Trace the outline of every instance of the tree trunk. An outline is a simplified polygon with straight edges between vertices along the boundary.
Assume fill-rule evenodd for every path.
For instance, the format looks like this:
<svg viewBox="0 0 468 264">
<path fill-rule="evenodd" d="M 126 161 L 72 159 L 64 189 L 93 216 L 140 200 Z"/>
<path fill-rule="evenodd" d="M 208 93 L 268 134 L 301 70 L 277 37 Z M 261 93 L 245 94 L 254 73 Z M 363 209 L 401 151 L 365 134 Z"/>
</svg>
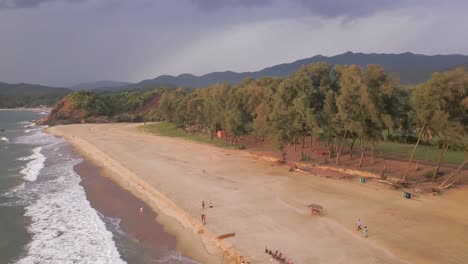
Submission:
<svg viewBox="0 0 468 264">
<path fill-rule="evenodd" d="M 353 139 L 351 144 L 350 147 L 350 159 L 354 158 L 353 157 L 353 148 L 355 143 L 357 139 Z"/>
<path fill-rule="evenodd" d="M 304 154 L 305 142 L 305 136 L 304 133 L 302 137 L 301 150 L 301 160 L 305 159 L 304 158 Z"/>
<path fill-rule="evenodd" d="M 301 152 L 305 147 L 305 134 L 303 131 L 302 137 L 301 148 Z"/>
<path fill-rule="evenodd" d="M 359 168 L 363 167 L 362 166 L 364 157 L 365 151 L 366 150 L 364 145 L 363 140 L 360 141 L 361 149 L 361 154 L 359 164 Z"/>
<path fill-rule="evenodd" d="M 375 151 L 375 141 L 372 141 L 371 144 L 371 163 L 374 164 L 375 160 L 374 161 Z"/>
<path fill-rule="evenodd" d="M 339 145 L 337 140 L 336 149 L 336 165 L 340 166 L 339 165 L 340 159 L 345 143 L 347 132 L 346 130 L 343 137 Z"/>
<path fill-rule="evenodd" d="M 280 147 L 280 149 L 282 157 L 282 161 L 284 162 L 286 161 L 286 157 L 287 153 L 286 152 L 283 143 Z"/>
<path fill-rule="evenodd" d="M 468 159 L 464 161 L 450 176 L 439 185 L 439 189 L 443 189 L 447 188 L 453 184 L 453 183 L 450 184 L 446 186 L 443 185 L 445 184 L 459 172 L 464 166 L 468 161 Z"/>
<path fill-rule="evenodd" d="M 297 151 L 297 140 L 295 137 L 293 141 L 294 147 L 294 151 Z"/>
<path fill-rule="evenodd" d="M 329 151 L 328 156 L 329 160 L 331 160 L 332 156 L 333 148 L 334 144 L 333 139 L 330 139 L 328 143 L 328 149 L 329 149 L 328 153 Z"/>
<path fill-rule="evenodd" d="M 388 160 L 384 159 L 384 166 L 383 170 L 381 174 L 381 178 L 385 178 L 385 174 L 387 169 L 387 161 Z"/>
<path fill-rule="evenodd" d="M 448 149 L 448 143 L 447 145 L 444 141 L 443 148 L 444 149 L 442 149 L 438 159 L 438 163 L 435 171 L 434 172 L 432 179 L 435 180 L 437 178 L 439 170 L 440 170 L 441 162 L 443 161 L 445 154 Z"/>
<path fill-rule="evenodd" d="M 414 147 L 408 163 L 408 166 L 404 175 L 402 179 L 404 181 L 405 181 L 409 171 L 411 164 L 413 158 L 418 145 L 420 141 L 424 130 L 426 125 L 426 123 L 424 123 L 423 127 L 422 127 L 418 137 L 418 139 Z"/>
</svg>

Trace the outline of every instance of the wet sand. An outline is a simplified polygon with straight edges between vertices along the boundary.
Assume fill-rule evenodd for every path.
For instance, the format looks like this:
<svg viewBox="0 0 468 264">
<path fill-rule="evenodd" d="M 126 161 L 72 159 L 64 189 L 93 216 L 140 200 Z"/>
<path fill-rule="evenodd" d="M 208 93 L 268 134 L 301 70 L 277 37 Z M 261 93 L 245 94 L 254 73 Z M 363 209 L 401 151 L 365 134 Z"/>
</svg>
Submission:
<svg viewBox="0 0 468 264">
<path fill-rule="evenodd" d="M 438 196 L 416 196 L 411 200 L 403 199 L 400 191 L 391 190 L 388 186 L 373 183 L 361 184 L 356 180 L 337 180 L 300 173 L 290 173 L 285 167 L 273 166 L 267 162 L 253 159 L 246 152 L 221 149 L 176 138 L 168 138 L 138 132 L 135 124 L 100 124 L 96 125 L 74 125 L 53 127 L 47 130 L 68 140 L 82 153 L 92 161 L 102 167 L 107 175 L 161 213 L 157 220 L 178 237 L 178 249 L 181 241 L 188 241 L 183 247 L 195 255 L 211 254 L 219 257 L 238 254 L 250 256 L 257 263 L 269 263 L 269 259 L 263 252 L 265 246 L 280 250 L 297 263 L 465 263 L 468 258 L 468 203 L 468 188 L 453 190 Z M 200 204 L 202 200 L 213 203 L 215 207 L 207 211 L 207 227 L 200 224 Z M 324 216 L 312 217 L 305 205 L 315 203 L 325 206 Z M 369 238 L 364 238 L 361 232 L 357 232 L 355 224 L 359 217 L 369 229 Z M 236 236 L 220 241 L 216 236 L 235 231 Z M 199 262 L 204 263 L 223 263 L 219 258 Z M 201 239 L 204 249 L 200 251 L 199 244 Z"/>
<path fill-rule="evenodd" d="M 129 192 L 118 185 L 110 179 L 105 177 L 100 174 L 100 169 L 86 160 L 74 167 L 75 172 L 80 175 L 82 180 L 80 184 L 84 187 L 88 199 L 93 207 L 106 217 L 120 219 L 120 228 L 125 234 L 130 239 L 136 240 L 137 249 L 126 249 L 126 245 L 118 245 L 121 253 L 123 252 L 123 258 L 130 263 L 153 263 L 157 260 L 176 250 L 176 237 L 165 231 L 163 226 L 155 221 L 157 214 L 148 206 Z M 143 212 L 141 215 L 139 207 L 143 208 Z M 136 250 L 136 252 L 131 251 Z"/>
</svg>

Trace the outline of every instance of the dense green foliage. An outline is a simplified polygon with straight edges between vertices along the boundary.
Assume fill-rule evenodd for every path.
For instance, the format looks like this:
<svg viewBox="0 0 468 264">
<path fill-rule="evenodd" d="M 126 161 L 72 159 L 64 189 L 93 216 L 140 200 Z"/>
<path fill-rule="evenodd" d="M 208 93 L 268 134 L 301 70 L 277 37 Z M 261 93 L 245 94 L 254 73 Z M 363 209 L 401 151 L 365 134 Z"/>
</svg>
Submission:
<svg viewBox="0 0 468 264">
<path fill-rule="evenodd" d="M 119 114 L 133 111 L 143 106 L 144 103 L 151 99 L 153 95 L 160 92 L 160 90 L 155 90 L 151 91 L 139 91 L 115 93 L 100 93 L 89 91 L 81 91 L 75 92 L 69 95 L 75 109 L 83 109 L 88 116 L 103 116 L 112 117 Z M 132 120 L 121 120 L 124 121 L 134 121 Z"/>
<path fill-rule="evenodd" d="M 337 163 L 345 145 L 352 149 L 357 140 L 362 154 L 370 147 L 372 159 L 378 143 L 385 140 L 385 133 L 389 139 L 397 138 L 411 142 L 418 142 L 439 147 L 441 161 L 448 149 L 465 149 L 462 137 L 467 134 L 468 86 L 468 73 L 462 68 L 443 73 L 435 73 L 430 81 L 418 86 L 410 88 L 400 86 L 397 79 L 388 74 L 379 65 L 368 65 L 365 69 L 355 65 L 345 66 L 335 66 L 324 63 L 302 66 L 297 72 L 286 78 L 275 78 L 247 79 L 238 85 L 218 84 L 189 93 L 181 89 L 165 91 L 162 95 L 159 111 L 162 118 L 187 131 L 195 131 L 213 135 L 219 129 L 226 130 L 233 145 L 237 144 L 239 138 L 248 135 L 253 135 L 261 139 L 267 139 L 274 143 L 286 159 L 285 144 L 303 141 L 305 136 L 323 139 L 328 143 L 330 155 L 336 156 Z"/>
<path fill-rule="evenodd" d="M 0 108 L 34 107 L 45 106 L 50 107 L 54 105 L 59 101 L 65 96 L 71 92 L 69 89 L 57 88 L 42 86 L 38 85 L 24 84 L 12 84 L 0 83 Z"/>
</svg>

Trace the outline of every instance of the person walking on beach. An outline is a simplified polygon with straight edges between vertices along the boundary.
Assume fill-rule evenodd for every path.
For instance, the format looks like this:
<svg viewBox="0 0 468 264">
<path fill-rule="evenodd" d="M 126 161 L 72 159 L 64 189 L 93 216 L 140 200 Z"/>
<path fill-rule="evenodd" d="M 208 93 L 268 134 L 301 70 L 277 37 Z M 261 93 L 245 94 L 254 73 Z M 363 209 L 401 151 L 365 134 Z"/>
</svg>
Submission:
<svg viewBox="0 0 468 264">
<path fill-rule="evenodd" d="M 361 219 L 358 219 L 357 224 L 357 229 L 359 232 L 362 228 L 362 224 L 360 220 Z"/>
<path fill-rule="evenodd" d="M 140 207 L 139 210 L 140 215 L 143 215 L 143 207 Z"/>
<path fill-rule="evenodd" d="M 201 215 L 202 224 L 205 225 L 206 225 L 206 216 L 204 210 Z"/>
<path fill-rule="evenodd" d="M 205 208 L 205 203 L 206 202 L 202 201 L 202 210 L 206 209 Z"/>
<path fill-rule="evenodd" d="M 363 231 L 365 239 L 366 237 L 367 239 L 368 234 L 368 230 L 366 226 L 364 226 L 364 230 Z"/>
</svg>

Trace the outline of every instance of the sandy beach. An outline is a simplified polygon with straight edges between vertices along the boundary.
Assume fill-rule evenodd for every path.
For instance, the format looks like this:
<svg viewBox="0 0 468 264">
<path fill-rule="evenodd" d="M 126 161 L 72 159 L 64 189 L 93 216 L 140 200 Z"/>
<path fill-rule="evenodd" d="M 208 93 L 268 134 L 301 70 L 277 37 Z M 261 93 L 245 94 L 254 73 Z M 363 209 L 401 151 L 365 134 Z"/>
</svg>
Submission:
<svg viewBox="0 0 468 264">
<path fill-rule="evenodd" d="M 177 237 L 177 247 L 190 257 L 202 263 L 237 263 L 240 255 L 249 257 L 253 263 L 270 263 L 270 259 L 264 252 L 265 247 L 280 251 L 296 263 L 465 263 L 468 258 L 468 188 L 447 191 L 441 196 L 418 196 L 410 200 L 403 199 L 400 191 L 391 189 L 387 186 L 373 183 L 360 184 L 356 178 L 349 180 L 338 180 L 295 172 L 288 172 L 288 168 L 252 158 L 247 152 L 222 149 L 175 138 L 162 137 L 139 132 L 134 124 L 84 124 L 52 127 L 46 130 L 68 140 L 81 153 L 104 170 L 106 175 L 144 201 L 158 213 L 156 220 L 165 226 L 167 231 Z M 323 216 L 311 216 L 306 204 L 321 204 L 325 210 Z M 207 208 L 207 226 L 202 226 L 200 217 L 202 201 L 213 204 L 213 208 Z M 359 218 L 368 227 L 369 236 L 364 238 L 362 232 L 356 231 L 356 222 Z M 220 240 L 215 237 L 228 233 L 236 233 L 235 237 Z"/>
<path fill-rule="evenodd" d="M 173 252 L 176 248 L 176 241 L 175 237 L 164 230 L 164 227 L 154 220 L 157 215 L 153 212 L 149 206 L 115 183 L 111 179 L 100 174 L 100 169 L 88 161 L 84 161 L 74 167 L 74 171 L 81 176 L 81 184 L 85 189 L 87 198 L 93 207 L 106 217 L 110 217 L 114 219 L 119 219 L 119 229 L 124 232 L 125 238 L 132 241 L 132 245 L 125 244 L 124 241 L 119 241 L 118 245 L 125 260 L 130 263 L 152 263 L 167 256 L 168 252 Z M 144 209 L 140 214 L 140 208 Z M 133 249 L 138 246 L 138 250 Z"/>
</svg>

